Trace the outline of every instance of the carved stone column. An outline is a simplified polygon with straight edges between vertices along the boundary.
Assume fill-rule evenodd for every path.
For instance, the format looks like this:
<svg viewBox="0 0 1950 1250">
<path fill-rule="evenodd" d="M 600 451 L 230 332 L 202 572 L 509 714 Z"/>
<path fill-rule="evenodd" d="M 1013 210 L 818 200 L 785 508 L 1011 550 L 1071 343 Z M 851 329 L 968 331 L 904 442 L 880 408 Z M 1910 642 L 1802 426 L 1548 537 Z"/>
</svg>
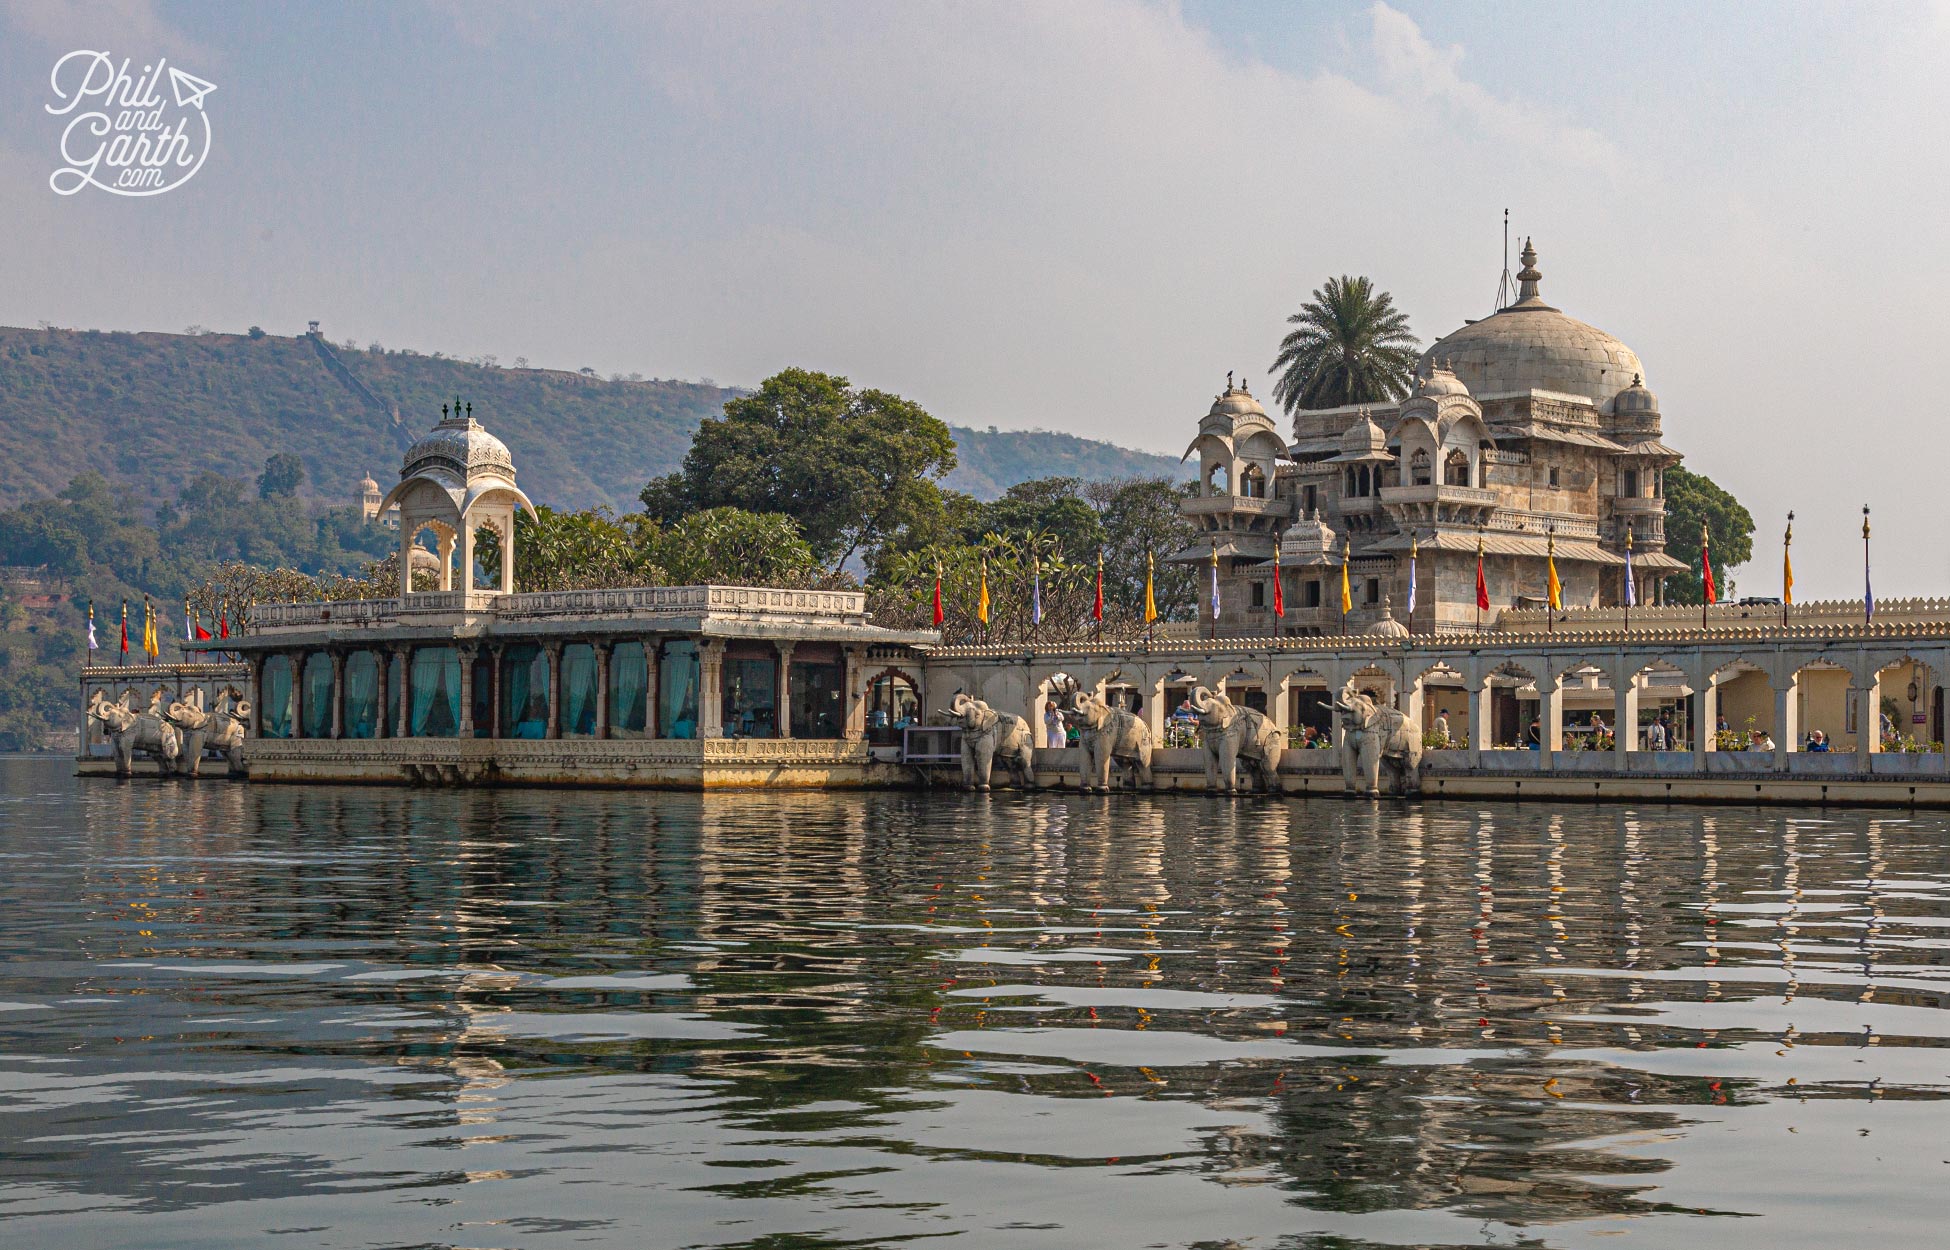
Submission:
<svg viewBox="0 0 1950 1250">
<path fill-rule="evenodd" d="M 597 678 L 595 736 L 599 741 L 610 737 L 609 677 L 613 640 L 606 638 L 593 640 Z"/>
<path fill-rule="evenodd" d="M 489 737 L 500 738 L 503 734 L 502 717 L 503 645 L 493 644 L 488 648 L 490 661 L 490 708 Z"/>
<path fill-rule="evenodd" d="M 393 736 L 393 718 L 390 712 L 393 705 L 389 700 L 390 690 L 390 655 L 386 650 L 376 652 L 376 678 L 375 721 L 372 734 L 376 738 L 387 738 Z"/>
<path fill-rule="evenodd" d="M 701 639 L 698 644 L 699 668 L 699 680 L 698 735 L 700 739 L 723 737 L 723 712 L 722 667 L 725 643 L 717 639 Z"/>
<path fill-rule="evenodd" d="M 331 653 L 332 673 L 332 699 L 330 737 L 335 740 L 344 738 L 344 697 L 345 691 L 344 674 L 346 658 L 343 652 L 335 651 Z"/>
<path fill-rule="evenodd" d="M 439 556 L 441 563 L 439 586 L 440 591 L 450 591 L 454 589 L 454 557 L 457 540 L 453 533 L 441 533 L 438 540 Z"/>
<path fill-rule="evenodd" d="M 255 714 L 250 719 L 249 736 L 260 739 L 264 737 L 265 707 L 263 700 L 263 676 L 266 654 L 256 653 L 250 656 L 250 700 Z"/>
<path fill-rule="evenodd" d="M 467 739 L 474 737 L 473 708 L 473 670 L 478 648 L 470 645 L 458 648 L 460 672 L 459 697 L 459 712 L 457 734 L 458 738 Z"/>
<path fill-rule="evenodd" d="M 397 736 L 404 738 L 410 736 L 411 724 L 411 679 L 412 647 L 402 646 L 396 650 L 400 663 L 401 678 L 397 695 Z"/>
<path fill-rule="evenodd" d="M 775 702 L 775 711 L 777 738 L 788 739 L 792 737 L 790 724 L 791 706 L 790 678 L 792 657 L 796 648 L 796 641 L 783 641 L 775 643 L 778 653 L 778 677 Z"/>
<path fill-rule="evenodd" d="M 843 740 L 856 742 L 865 739 L 866 724 L 866 693 L 862 686 L 865 663 L 865 648 L 860 646 L 845 647 L 843 717 Z"/>
<path fill-rule="evenodd" d="M 549 739 L 560 739 L 561 677 L 562 643 L 551 641 L 545 644 L 545 652 L 547 659 L 549 690 L 545 736 Z"/>
</svg>

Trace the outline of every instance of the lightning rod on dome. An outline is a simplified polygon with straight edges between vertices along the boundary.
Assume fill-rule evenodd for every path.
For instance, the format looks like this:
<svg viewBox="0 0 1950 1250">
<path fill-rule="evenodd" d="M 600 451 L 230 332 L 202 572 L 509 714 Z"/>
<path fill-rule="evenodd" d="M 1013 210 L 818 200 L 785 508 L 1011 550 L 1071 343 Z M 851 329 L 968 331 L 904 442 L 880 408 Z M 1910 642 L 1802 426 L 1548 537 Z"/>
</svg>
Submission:
<svg viewBox="0 0 1950 1250">
<path fill-rule="evenodd" d="M 1503 266 L 1493 312 L 1499 312 L 1507 307 L 1514 292 L 1514 285 L 1509 265 L 1509 210 L 1506 206 L 1503 215 Z"/>
</svg>

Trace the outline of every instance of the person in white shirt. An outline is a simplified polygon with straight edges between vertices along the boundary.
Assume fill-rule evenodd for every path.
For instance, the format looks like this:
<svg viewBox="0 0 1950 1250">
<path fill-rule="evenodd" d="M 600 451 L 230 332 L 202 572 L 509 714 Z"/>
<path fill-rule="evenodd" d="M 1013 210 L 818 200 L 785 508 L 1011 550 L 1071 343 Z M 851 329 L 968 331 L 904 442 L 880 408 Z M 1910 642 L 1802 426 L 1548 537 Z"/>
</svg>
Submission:
<svg viewBox="0 0 1950 1250">
<path fill-rule="evenodd" d="M 1046 707 L 1045 721 L 1046 737 L 1046 746 L 1050 748 L 1062 748 L 1066 746 L 1066 735 L 1063 717 L 1052 703 Z"/>
</svg>

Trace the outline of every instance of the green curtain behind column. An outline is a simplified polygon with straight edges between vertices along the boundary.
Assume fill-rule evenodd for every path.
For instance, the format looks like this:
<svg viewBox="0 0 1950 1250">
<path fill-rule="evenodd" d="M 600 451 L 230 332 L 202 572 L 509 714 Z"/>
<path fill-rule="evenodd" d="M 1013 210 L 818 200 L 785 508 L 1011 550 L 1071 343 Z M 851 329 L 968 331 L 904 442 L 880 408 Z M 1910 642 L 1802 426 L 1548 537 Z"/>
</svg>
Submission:
<svg viewBox="0 0 1950 1250">
<path fill-rule="evenodd" d="M 460 680 L 458 650 L 452 647 L 419 647 L 413 651 L 410 682 L 411 696 L 409 730 L 411 736 L 440 738 L 456 736 L 459 724 L 459 690 Z"/>
<path fill-rule="evenodd" d="M 504 650 L 502 664 L 502 736 L 507 738 L 540 739 L 545 737 L 549 690 L 546 657 L 536 644 L 514 644 Z"/>
<path fill-rule="evenodd" d="M 563 736 L 593 737 L 596 723 L 597 667 L 594 649 L 590 644 L 574 643 L 564 647 L 561 662 L 562 696 L 560 729 Z"/>
<path fill-rule="evenodd" d="M 647 699 L 648 671 L 645 647 L 641 641 L 627 641 L 616 644 L 612 652 L 610 667 L 610 717 L 612 734 L 620 736 L 641 736 L 647 727 Z"/>
<path fill-rule="evenodd" d="M 258 707 L 255 711 L 260 720 L 262 736 L 268 738 L 288 738 L 291 734 L 292 669 L 288 656 L 274 655 L 267 658 L 263 666 Z"/>
<path fill-rule="evenodd" d="M 367 739 L 376 737 L 379 718 L 378 693 L 378 659 L 373 652 L 361 650 L 351 653 L 347 658 L 344 670 L 344 733 L 347 738 Z"/>
<path fill-rule="evenodd" d="M 333 668 L 330 656 L 323 652 L 312 652 L 307 656 L 303 670 L 302 735 L 308 738 L 330 738 L 332 726 Z"/>
<path fill-rule="evenodd" d="M 660 665 L 659 732 L 663 738 L 693 739 L 698 736 L 698 707 L 699 661 L 695 642 L 680 641 L 665 644 Z"/>
</svg>

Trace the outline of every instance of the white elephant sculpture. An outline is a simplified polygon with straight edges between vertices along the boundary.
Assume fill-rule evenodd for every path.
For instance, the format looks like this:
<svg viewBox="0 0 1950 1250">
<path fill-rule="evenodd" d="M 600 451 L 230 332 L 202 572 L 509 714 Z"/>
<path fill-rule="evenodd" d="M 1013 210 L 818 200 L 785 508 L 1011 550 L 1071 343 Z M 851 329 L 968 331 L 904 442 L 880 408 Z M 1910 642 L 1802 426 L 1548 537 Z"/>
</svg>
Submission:
<svg viewBox="0 0 1950 1250">
<path fill-rule="evenodd" d="M 1084 693 L 1076 696 L 1071 716 L 1078 724 L 1085 757 L 1081 789 L 1103 791 L 1110 789 L 1112 767 L 1115 763 L 1130 773 L 1139 787 L 1150 788 L 1152 784 L 1152 766 L 1153 740 L 1147 722 L 1125 708 L 1113 705 L 1101 696 Z"/>
<path fill-rule="evenodd" d="M 1033 731 L 1023 717 L 993 709 L 985 702 L 958 691 L 944 714 L 962 727 L 961 752 L 962 777 L 965 788 L 986 791 L 990 789 L 993 764 L 999 759 L 1005 765 L 1016 785 L 1023 789 L 1034 789 L 1033 756 Z"/>
<path fill-rule="evenodd" d="M 1422 737 L 1418 723 L 1405 713 L 1377 703 L 1373 698 L 1349 685 L 1332 704 L 1346 733 L 1342 751 L 1344 783 L 1348 792 L 1376 796 L 1380 791 L 1380 772 L 1384 763 L 1396 777 L 1399 794 L 1419 793 Z"/>
<path fill-rule="evenodd" d="M 204 693 L 198 689 L 186 700 L 171 704 L 164 717 L 182 734 L 181 771 L 191 776 L 199 775 L 203 752 L 207 748 L 218 750 L 225 755 L 230 776 L 244 776 L 243 748 L 251 707 L 248 700 L 237 700 L 234 705 L 220 704 L 216 710 L 206 711 Z"/>
<path fill-rule="evenodd" d="M 1270 718 L 1259 711 L 1233 704 L 1226 695 L 1212 693 L 1201 685 L 1190 694 L 1190 702 L 1198 716 L 1206 759 L 1207 791 L 1234 792 L 1237 787 L 1237 770 L 1242 763 L 1252 775 L 1254 788 L 1268 792 L 1279 790 L 1277 770 L 1284 746 L 1283 734 Z"/>
<path fill-rule="evenodd" d="M 88 715 L 100 723 L 115 748 L 117 775 L 128 776 L 133 773 L 133 753 L 142 749 L 158 762 L 159 772 L 166 775 L 177 770 L 182 754 L 182 733 L 164 717 L 159 694 L 154 697 L 148 712 L 138 713 L 128 704 L 126 694 L 121 702 L 111 702 L 98 690 L 89 701 Z"/>
</svg>

